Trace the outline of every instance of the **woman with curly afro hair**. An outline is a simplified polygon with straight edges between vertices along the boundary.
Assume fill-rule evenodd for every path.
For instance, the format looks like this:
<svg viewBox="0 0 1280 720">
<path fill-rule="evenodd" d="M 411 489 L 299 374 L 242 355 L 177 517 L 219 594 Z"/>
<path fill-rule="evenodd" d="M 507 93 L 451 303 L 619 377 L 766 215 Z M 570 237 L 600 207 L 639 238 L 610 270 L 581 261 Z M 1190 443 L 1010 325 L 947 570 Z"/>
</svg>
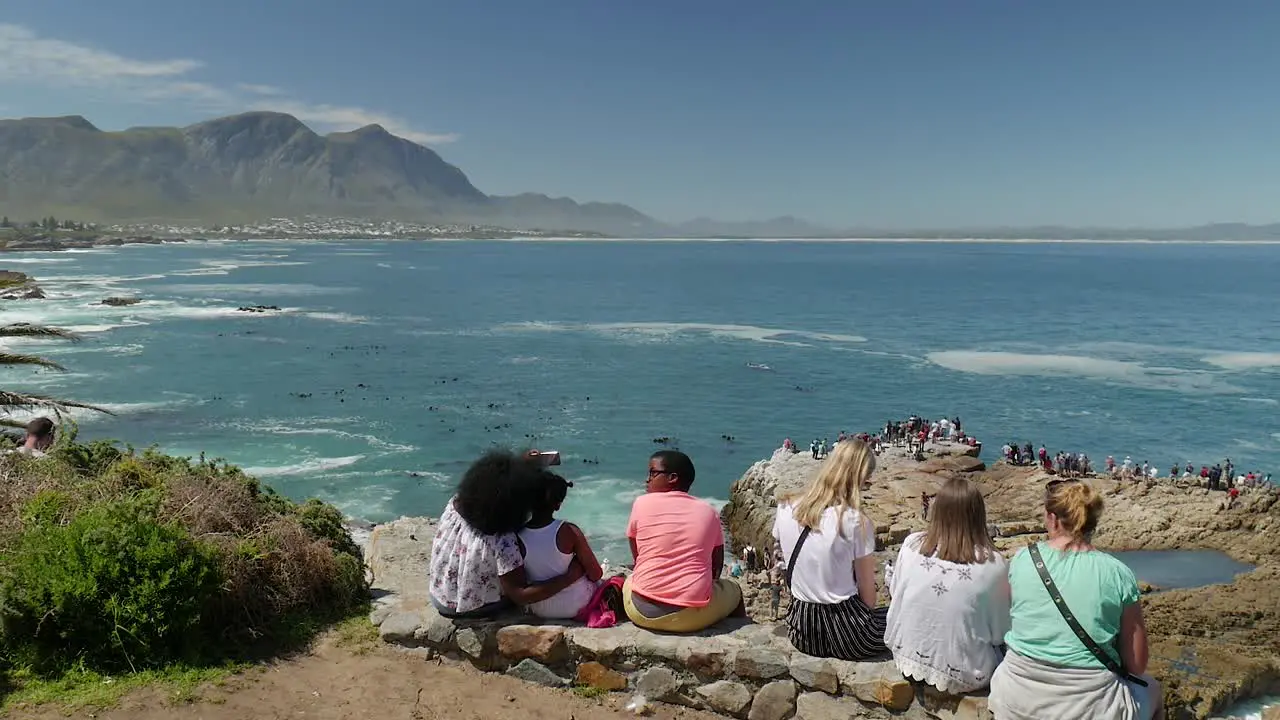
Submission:
<svg viewBox="0 0 1280 720">
<path fill-rule="evenodd" d="M 529 583 L 516 533 L 524 527 L 530 516 L 531 509 L 545 491 L 544 469 L 535 451 L 519 454 L 504 450 L 494 450 L 484 454 L 471 465 L 460 480 L 455 496 L 448 502 L 441 516 L 434 540 L 430 565 L 430 593 L 433 604 L 442 616 L 454 618 L 490 617 L 514 605 L 525 606 L 550 598 L 583 577 L 584 569 L 579 562 L 572 562 L 564 574 L 543 582 Z"/>
</svg>

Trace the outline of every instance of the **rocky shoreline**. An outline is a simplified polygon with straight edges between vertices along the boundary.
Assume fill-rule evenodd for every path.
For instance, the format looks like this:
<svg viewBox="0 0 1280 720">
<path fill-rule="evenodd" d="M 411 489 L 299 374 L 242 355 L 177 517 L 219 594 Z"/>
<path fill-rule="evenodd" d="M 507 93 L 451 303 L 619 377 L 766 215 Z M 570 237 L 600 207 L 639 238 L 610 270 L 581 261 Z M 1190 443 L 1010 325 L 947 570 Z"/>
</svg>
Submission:
<svg viewBox="0 0 1280 720">
<path fill-rule="evenodd" d="M 1163 681 L 1171 718 L 1208 718 L 1242 700 L 1280 691 L 1280 500 L 1274 492 L 1246 490 L 1235 508 L 1225 509 L 1225 494 L 1170 480 L 1117 481 L 1105 476 L 1090 479 L 1104 493 L 1107 507 L 1095 542 L 1110 550 L 1216 550 L 1257 567 L 1230 584 L 1146 594 L 1143 601 L 1151 643 L 1151 672 Z M 866 497 L 866 510 L 876 524 L 878 548 L 888 560 L 909 533 L 924 528 L 919 501 L 921 491 L 934 492 L 939 483 L 960 473 L 979 485 L 987 500 L 989 520 L 997 531 L 997 546 L 1008 552 L 1044 537 L 1041 521 L 1043 486 L 1052 477 L 1036 467 L 1014 467 L 1001 462 L 988 469 L 970 456 L 968 447 L 941 443 L 927 447 L 927 459 L 920 463 L 893 449 L 882 456 Z M 768 548 L 777 494 L 793 491 L 808 481 L 821 463 L 804 454 L 785 454 L 755 464 L 733 486 L 723 514 L 735 550 L 747 544 Z"/>
<path fill-rule="evenodd" d="M 19 234 L 8 237 L 0 236 L 0 252 L 48 252 L 139 244 L 156 245 L 171 243 L 186 243 L 186 239 L 174 237 L 157 237 L 149 235 L 135 236 L 107 235 L 71 236 L 36 232 Z"/>
</svg>

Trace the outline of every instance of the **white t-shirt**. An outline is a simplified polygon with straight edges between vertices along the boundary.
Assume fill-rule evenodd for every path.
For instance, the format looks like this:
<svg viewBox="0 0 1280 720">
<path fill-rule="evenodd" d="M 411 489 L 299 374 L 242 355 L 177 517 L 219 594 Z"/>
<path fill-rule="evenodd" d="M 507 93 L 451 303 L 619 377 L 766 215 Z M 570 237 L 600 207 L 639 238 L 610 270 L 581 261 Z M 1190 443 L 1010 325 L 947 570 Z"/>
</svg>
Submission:
<svg viewBox="0 0 1280 720">
<path fill-rule="evenodd" d="M 841 523 L 844 537 L 838 532 L 837 523 L 838 508 L 827 508 L 824 512 L 818 529 L 810 533 L 796 560 L 792 575 L 791 595 L 802 601 L 821 604 L 837 604 L 859 595 L 853 567 L 855 560 L 871 554 L 875 548 L 875 526 L 858 511 L 851 508 L 845 510 Z M 772 533 L 784 557 L 789 560 L 803 528 L 795 521 L 792 505 L 783 504 L 778 507 Z"/>
</svg>

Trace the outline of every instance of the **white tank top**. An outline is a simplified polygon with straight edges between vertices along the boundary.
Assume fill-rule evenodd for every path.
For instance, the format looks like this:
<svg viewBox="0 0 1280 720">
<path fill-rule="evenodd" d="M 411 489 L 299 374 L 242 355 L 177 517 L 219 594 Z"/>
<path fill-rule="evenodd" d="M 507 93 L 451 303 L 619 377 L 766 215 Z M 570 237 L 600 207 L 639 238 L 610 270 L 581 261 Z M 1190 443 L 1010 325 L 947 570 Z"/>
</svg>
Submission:
<svg viewBox="0 0 1280 720">
<path fill-rule="evenodd" d="M 575 555 L 560 552 L 557 543 L 558 532 L 563 524 L 563 520 L 555 520 L 543 528 L 525 528 L 519 532 L 519 537 L 525 548 L 524 568 L 529 582 L 542 582 L 562 575 L 568 568 Z M 530 605 L 528 609 L 536 615 L 546 618 L 565 619 L 574 617 L 593 597 L 597 585 L 584 577 L 550 598 Z"/>
</svg>

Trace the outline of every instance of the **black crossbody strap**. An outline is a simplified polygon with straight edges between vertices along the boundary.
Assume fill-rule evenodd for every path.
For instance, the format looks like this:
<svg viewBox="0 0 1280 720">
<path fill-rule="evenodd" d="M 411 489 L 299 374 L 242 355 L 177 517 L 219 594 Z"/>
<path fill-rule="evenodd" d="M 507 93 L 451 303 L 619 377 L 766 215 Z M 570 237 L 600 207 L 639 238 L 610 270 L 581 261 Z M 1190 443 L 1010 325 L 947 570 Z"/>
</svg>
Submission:
<svg viewBox="0 0 1280 720">
<path fill-rule="evenodd" d="M 1045 587 L 1054 603 L 1071 629 L 1083 644 L 1104 667 L 1115 674 L 1135 684 L 1145 687 L 1149 684 L 1144 680 L 1125 671 L 1114 658 L 1103 650 L 1080 624 L 1070 610 L 1049 573 L 1037 546 L 1033 543 L 1027 547 L 1035 567 Z"/>
<path fill-rule="evenodd" d="M 786 569 L 786 573 L 785 577 L 788 590 L 791 590 L 793 573 L 796 562 L 801 549 L 811 532 L 811 528 L 804 527 L 791 554 L 789 562 Z"/>
</svg>

